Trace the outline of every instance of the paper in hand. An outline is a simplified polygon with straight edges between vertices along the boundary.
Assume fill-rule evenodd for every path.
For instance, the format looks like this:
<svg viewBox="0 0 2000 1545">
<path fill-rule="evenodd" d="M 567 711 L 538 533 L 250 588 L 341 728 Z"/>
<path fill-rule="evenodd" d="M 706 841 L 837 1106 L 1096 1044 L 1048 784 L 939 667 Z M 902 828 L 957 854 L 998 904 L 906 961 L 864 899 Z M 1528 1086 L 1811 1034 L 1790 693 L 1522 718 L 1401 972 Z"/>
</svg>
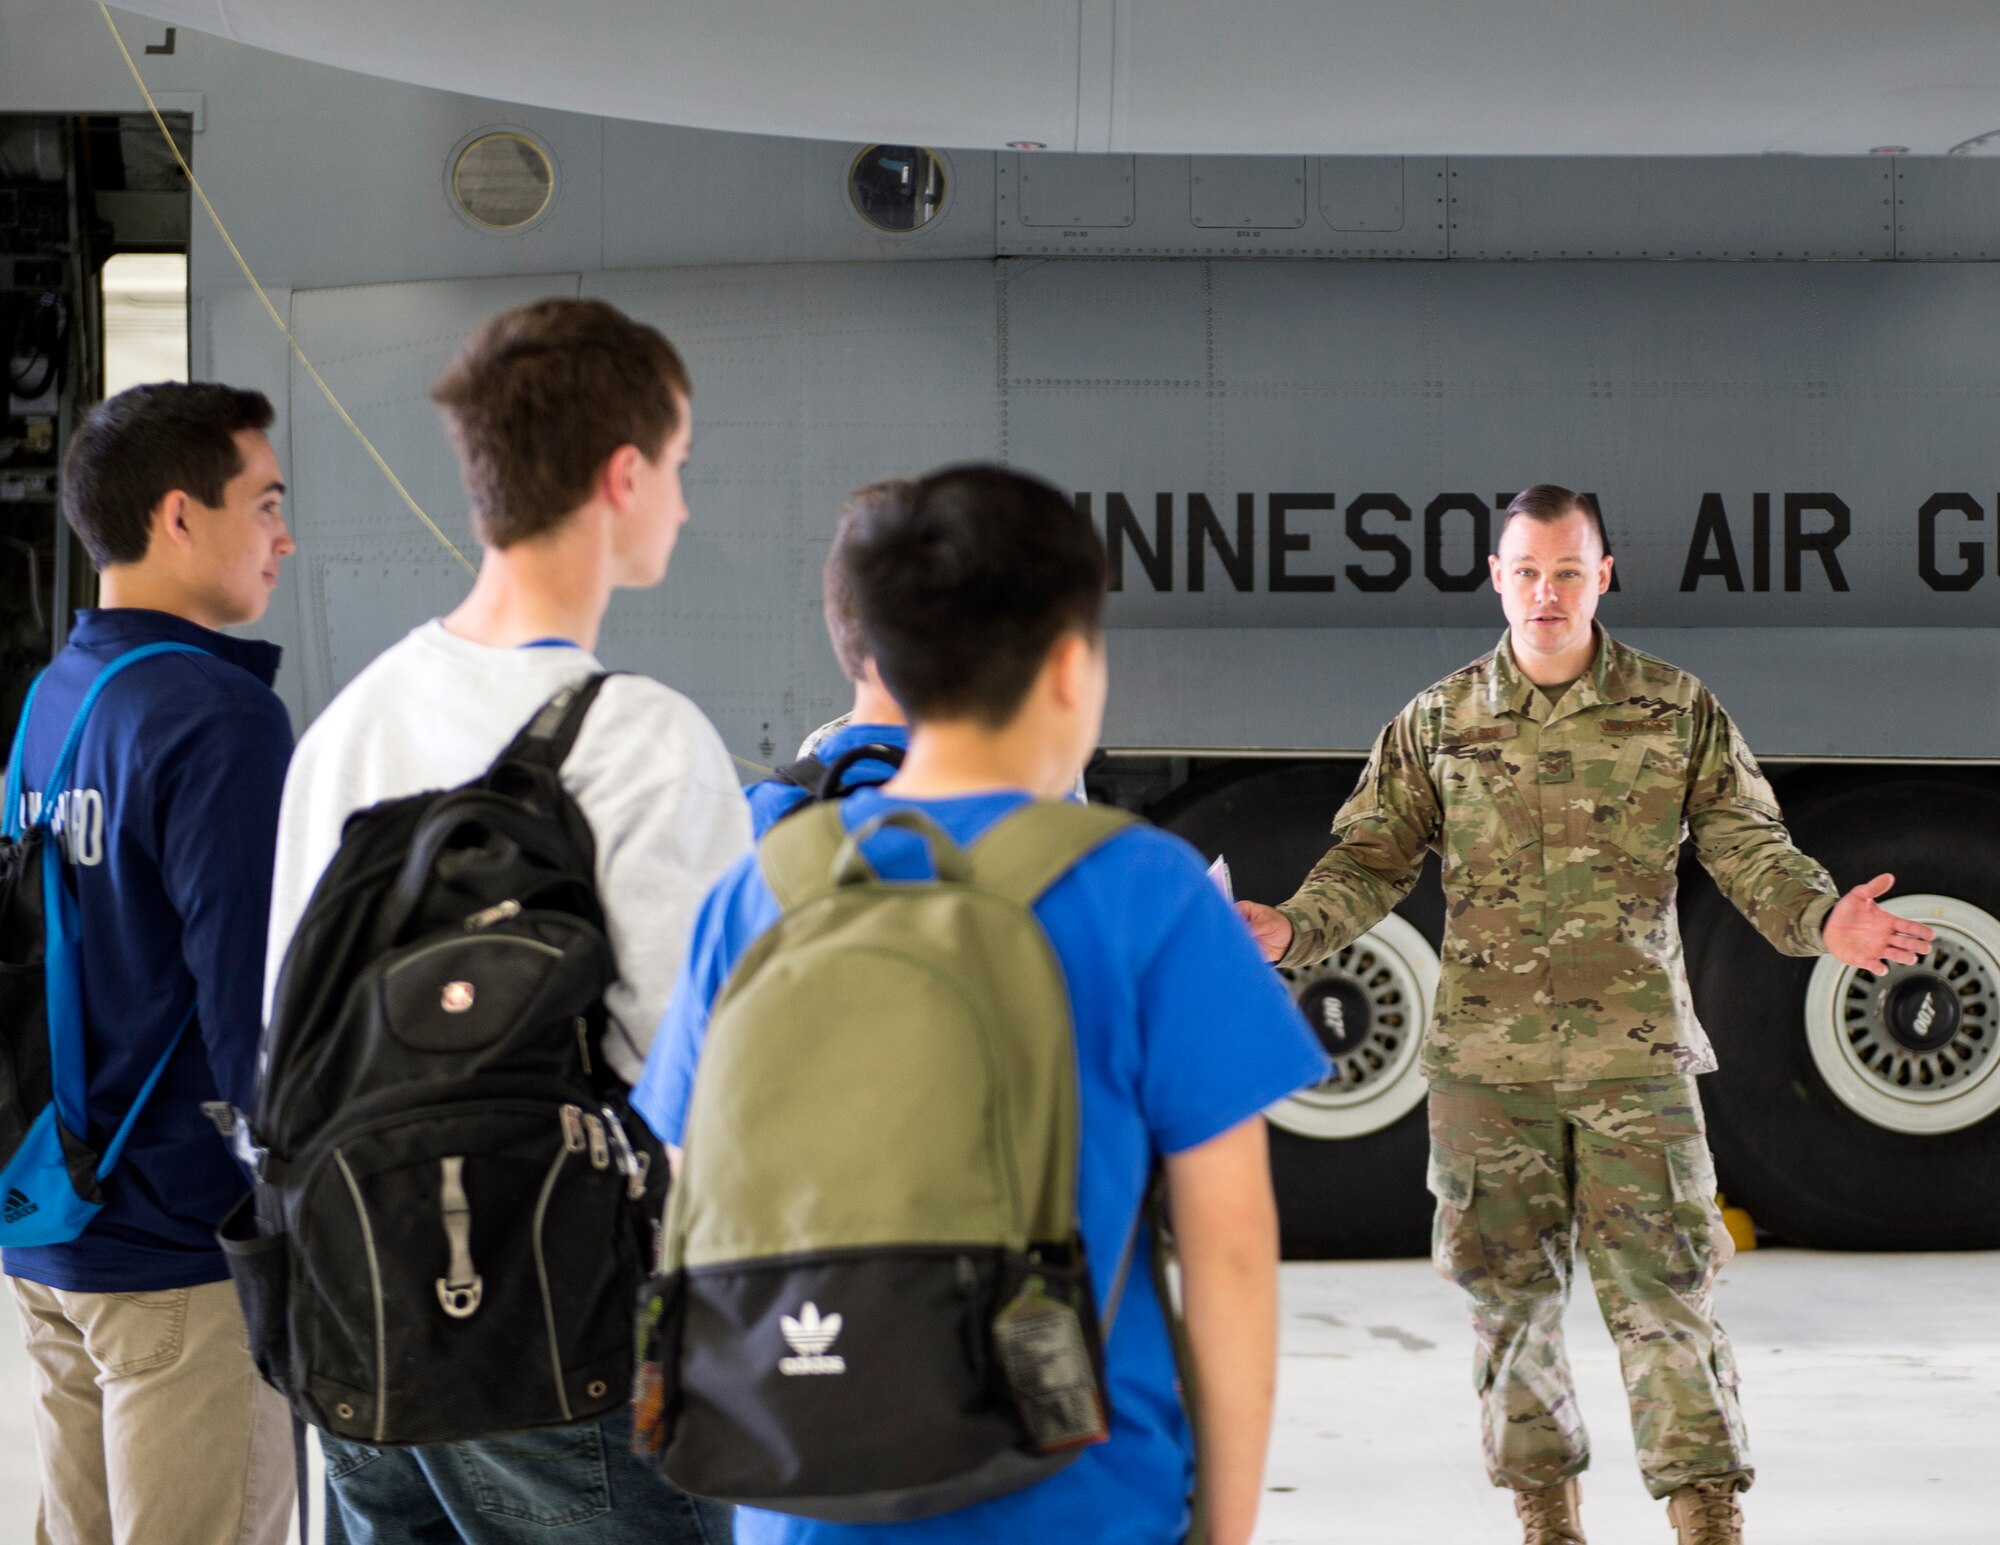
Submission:
<svg viewBox="0 0 2000 1545">
<path fill-rule="evenodd" d="M 1226 901 L 1234 902 L 1232 875 L 1225 855 L 1219 855 L 1207 871 L 1208 877 L 1217 887 Z"/>
</svg>

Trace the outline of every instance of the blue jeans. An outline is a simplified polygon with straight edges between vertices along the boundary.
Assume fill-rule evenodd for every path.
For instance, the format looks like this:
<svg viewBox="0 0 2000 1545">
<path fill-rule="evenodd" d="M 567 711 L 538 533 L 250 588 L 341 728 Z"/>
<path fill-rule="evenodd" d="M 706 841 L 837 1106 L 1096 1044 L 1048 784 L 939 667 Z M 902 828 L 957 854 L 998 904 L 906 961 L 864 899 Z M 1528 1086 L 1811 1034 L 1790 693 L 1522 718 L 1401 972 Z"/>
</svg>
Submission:
<svg viewBox="0 0 2000 1545">
<path fill-rule="evenodd" d="M 630 1452 L 630 1406 L 599 1420 L 475 1441 L 402 1448 L 376 1448 L 321 1434 L 326 1466 L 326 1545 L 552 1545 L 727 1545 L 731 1538 L 730 1511 L 725 1505 L 688 1497 Z"/>
</svg>

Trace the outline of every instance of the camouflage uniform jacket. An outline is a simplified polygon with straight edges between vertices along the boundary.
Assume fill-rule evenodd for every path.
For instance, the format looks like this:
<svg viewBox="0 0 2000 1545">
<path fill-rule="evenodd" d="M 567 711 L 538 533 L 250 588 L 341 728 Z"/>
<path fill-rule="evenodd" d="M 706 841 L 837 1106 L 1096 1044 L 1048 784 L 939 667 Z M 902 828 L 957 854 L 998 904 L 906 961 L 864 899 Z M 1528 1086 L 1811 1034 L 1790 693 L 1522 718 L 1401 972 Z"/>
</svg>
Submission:
<svg viewBox="0 0 2000 1545">
<path fill-rule="evenodd" d="M 1334 821 L 1334 845 L 1281 910 L 1296 930 L 1283 966 L 1311 964 L 1368 931 L 1417 881 L 1426 848 L 1441 852 L 1447 909 L 1440 989 L 1422 1060 L 1425 1074 L 1495 1083 L 1616 1079 L 1713 1071 L 1715 1054 L 1693 1011 L 1676 918 L 1676 855 L 1687 832 L 1721 890 L 1780 952 L 1801 957 L 1825 952 L 1820 929 L 1838 894 L 1824 869 L 1792 845 L 1769 784 L 1725 711 L 1693 675 L 1614 641 L 1600 627 L 1594 665 L 1553 705 L 1517 668 L 1509 642 L 1419 695 L 1381 734 L 1356 789 Z"/>
</svg>

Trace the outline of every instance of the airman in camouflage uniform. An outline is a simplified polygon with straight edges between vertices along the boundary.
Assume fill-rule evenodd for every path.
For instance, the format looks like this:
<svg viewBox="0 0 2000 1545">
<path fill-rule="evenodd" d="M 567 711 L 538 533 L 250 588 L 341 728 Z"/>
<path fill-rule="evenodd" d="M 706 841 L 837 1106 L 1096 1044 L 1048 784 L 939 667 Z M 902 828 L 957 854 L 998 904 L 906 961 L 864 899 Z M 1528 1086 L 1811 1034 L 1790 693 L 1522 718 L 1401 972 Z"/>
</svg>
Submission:
<svg viewBox="0 0 2000 1545">
<path fill-rule="evenodd" d="M 1430 1099 L 1436 1264 L 1472 1297 L 1487 1468 L 1496 1485 L 1514 1489 L 1530 1542 L 1582 1540 L 1573 1482 L 1589 1456 L 1560 1330 L 1579 1238 L 1622 1361 L 1643 1477 L 1688 1542 L 1740 1539 L 1736 1493 L 1754 1477 L 1729 1345 L 1713 1315 L 1712 1285 L 1733 1248 L 1720 1216 L 1695 1077 L 1717 1065 L 1692 1006 L 1676 919 L 1676 859 L 1685 834 L 1722 891 L 1780 952 L 1819 955 L 1838 903 L 1848 953 L 1920 947 L 1926 931 L 1873 907 L 1888 877 L 1843 902 L 1825 871 L 1791 844 L 1770 785 L 1719 702 L 1689 673 L 1616 642 L 1592 618 L 1611 571 L 1595 516 L 1565 490 L 1543 487 L 1522 495 L 1513 580 L 1493 565 L 1513 625 L 1494 652 L 1420 694 L 1380 735 L 1355 791 L 1334 821 L 1332 848 L 1282 907 L 1243 906 L 1261 942 L 1285 967 L 1316 963 L 1371 929 L 1416 883 L 1427 850 L 1441 852 L 1447 912 L 1438 1000 L 1422 1053 Z M 1524 675 L 1515 641 L 1525 626 L 1564 646 L 1582 674 L 1550 686 Z"/>
</svg>

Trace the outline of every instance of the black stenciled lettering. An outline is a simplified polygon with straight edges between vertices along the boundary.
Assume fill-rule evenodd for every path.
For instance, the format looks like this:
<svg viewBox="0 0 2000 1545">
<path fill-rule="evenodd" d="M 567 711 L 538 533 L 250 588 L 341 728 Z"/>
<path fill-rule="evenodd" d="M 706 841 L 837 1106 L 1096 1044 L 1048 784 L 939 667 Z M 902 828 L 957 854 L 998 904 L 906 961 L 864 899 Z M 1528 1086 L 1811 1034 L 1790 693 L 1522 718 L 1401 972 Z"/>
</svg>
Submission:
<svg viewBox="0 0 2000 1545">
<path fill-rule="evenodd" d="M 1923 580 L 1933 591 L 1952 592 L 1970 590 L 1984 573 L 1985 545 L 1982 541 L 1961 541 L 1956 549 L 1963 566 L 1948 573 L 1940 570 L 1937 560 L 1937 528 L 1939 517 L 1949 511 L 1969 521 L 1983 523 L 1986 514 L 1977 499 L 1964 492 L 1940 492 L 1932 495 L 1918 510 L 1918 569 Z"/>
<path fill-rule="evenodd" d="M 1335 589 L 1333 574 L 1300 575 L 1289 572 L 1289 554 L 1309 551 L 1311 543 L 1310 533 L 1291 533 L 1287 528 L 1288 514 L 1295 510 L 1333 510 L 1336 506 L 1333 494 L 1303 493 L 1271 493 L 1268 505 L 1268 589 L 1272 592 L 1327 592 Z"/>
<path fill-rule="evenodd" d="M 1106 492 L 1105 541 L 1110 576 L 1108 590 L 1123 590 L 1124 556 L 1128 541 L 1155 592 L 1169 592 L 1173 583 L 1172 520 L 1172 495 L 1157 494 L 1152 541 L 1148 540 L 1127 498 L 1122 493 Z"/>
<path fill-rule="evenodd" d="M 1722 495 L 1716 491 L 1703 494 L 1680 586 L 1682 593 L 1696 592 L 1700 579 L 1720 576 L 1729 592 L 1742 592 L 1744 584 Z"/>
<path fill-rule="evenodd" d="M 1850 589 L 1835 550 L 1850 535 L 1851 513 L 1845 502 L 1830 492 L 1804 493 L 1787 493 L 1784 498 L 1785 544 L 1785 591 L 1795 593 L 1802 589 L 1803 555 L 1810 550 L 1818 555 L 1832 591 L 1845 593 Z M 1829 523 L 1823 530 L 1807 533 L 1804 528 L 1804 516 L 1810 510 L 1829 516 Z"/>
<path fill-rule="evenodd" d="M 1424 518 L 1425 574 L 1434 587 L 1441 592 L 1467 592 L 1477 589 L 1488 576 L 1486 557 L 1490 549 L 1491 515 L 1488 504 L 1476 495 L 1464 493 L 1448 493 L 1437 496 L 1426 508 Z M 1462 513 L 1471 519 L 1471 541 L 1468 568 L 1456 572 L 1445 569 L 1443 556 L 1445 515 Z"/>
<path fill-rule="evenodd" d="M 1753 494 L 1752 523 L 1752 589 L 1760 593 L 1768 593 L 1771 587 L 1771 523 L 1770 494 L 1762 492 Z"/>
<path fill-rule="evenodd" d="M 1206 591 L 1206 556 L 1211 546 L 1236 591 L 1249 593 L 1254 587 L 1254 495 L 1247 493 L 1237 495 L 1236 535 L 1232 546 L 1207 496 L 1192 492 L 1188 497 L 1188 515 L 1186 535 L 1188 586 L 1190 592 Z"/>
<path fill-rule="evenodd" d="M 1347 564 L 1345 572 L 1356 590 L 1367 592 L 1388 592 L 1398 590 L 1411 576 L 1413 564 L 1410 546 L 1395 532 L 1371 532 L 1366 527 L 1366 516 L 1378 512 L 1385 513 L 1398 523 L 1407 523 L 1412 519 L 1409 505 L 1395 494 L 1370 493 L 1357 496 L 1346 509 L 1346 534 L 1351 545 L 1364 552 L 1390 554 L 1390 567 L 1384 572 L 1373 572 L 1358 564 Z"/>
</svg>

